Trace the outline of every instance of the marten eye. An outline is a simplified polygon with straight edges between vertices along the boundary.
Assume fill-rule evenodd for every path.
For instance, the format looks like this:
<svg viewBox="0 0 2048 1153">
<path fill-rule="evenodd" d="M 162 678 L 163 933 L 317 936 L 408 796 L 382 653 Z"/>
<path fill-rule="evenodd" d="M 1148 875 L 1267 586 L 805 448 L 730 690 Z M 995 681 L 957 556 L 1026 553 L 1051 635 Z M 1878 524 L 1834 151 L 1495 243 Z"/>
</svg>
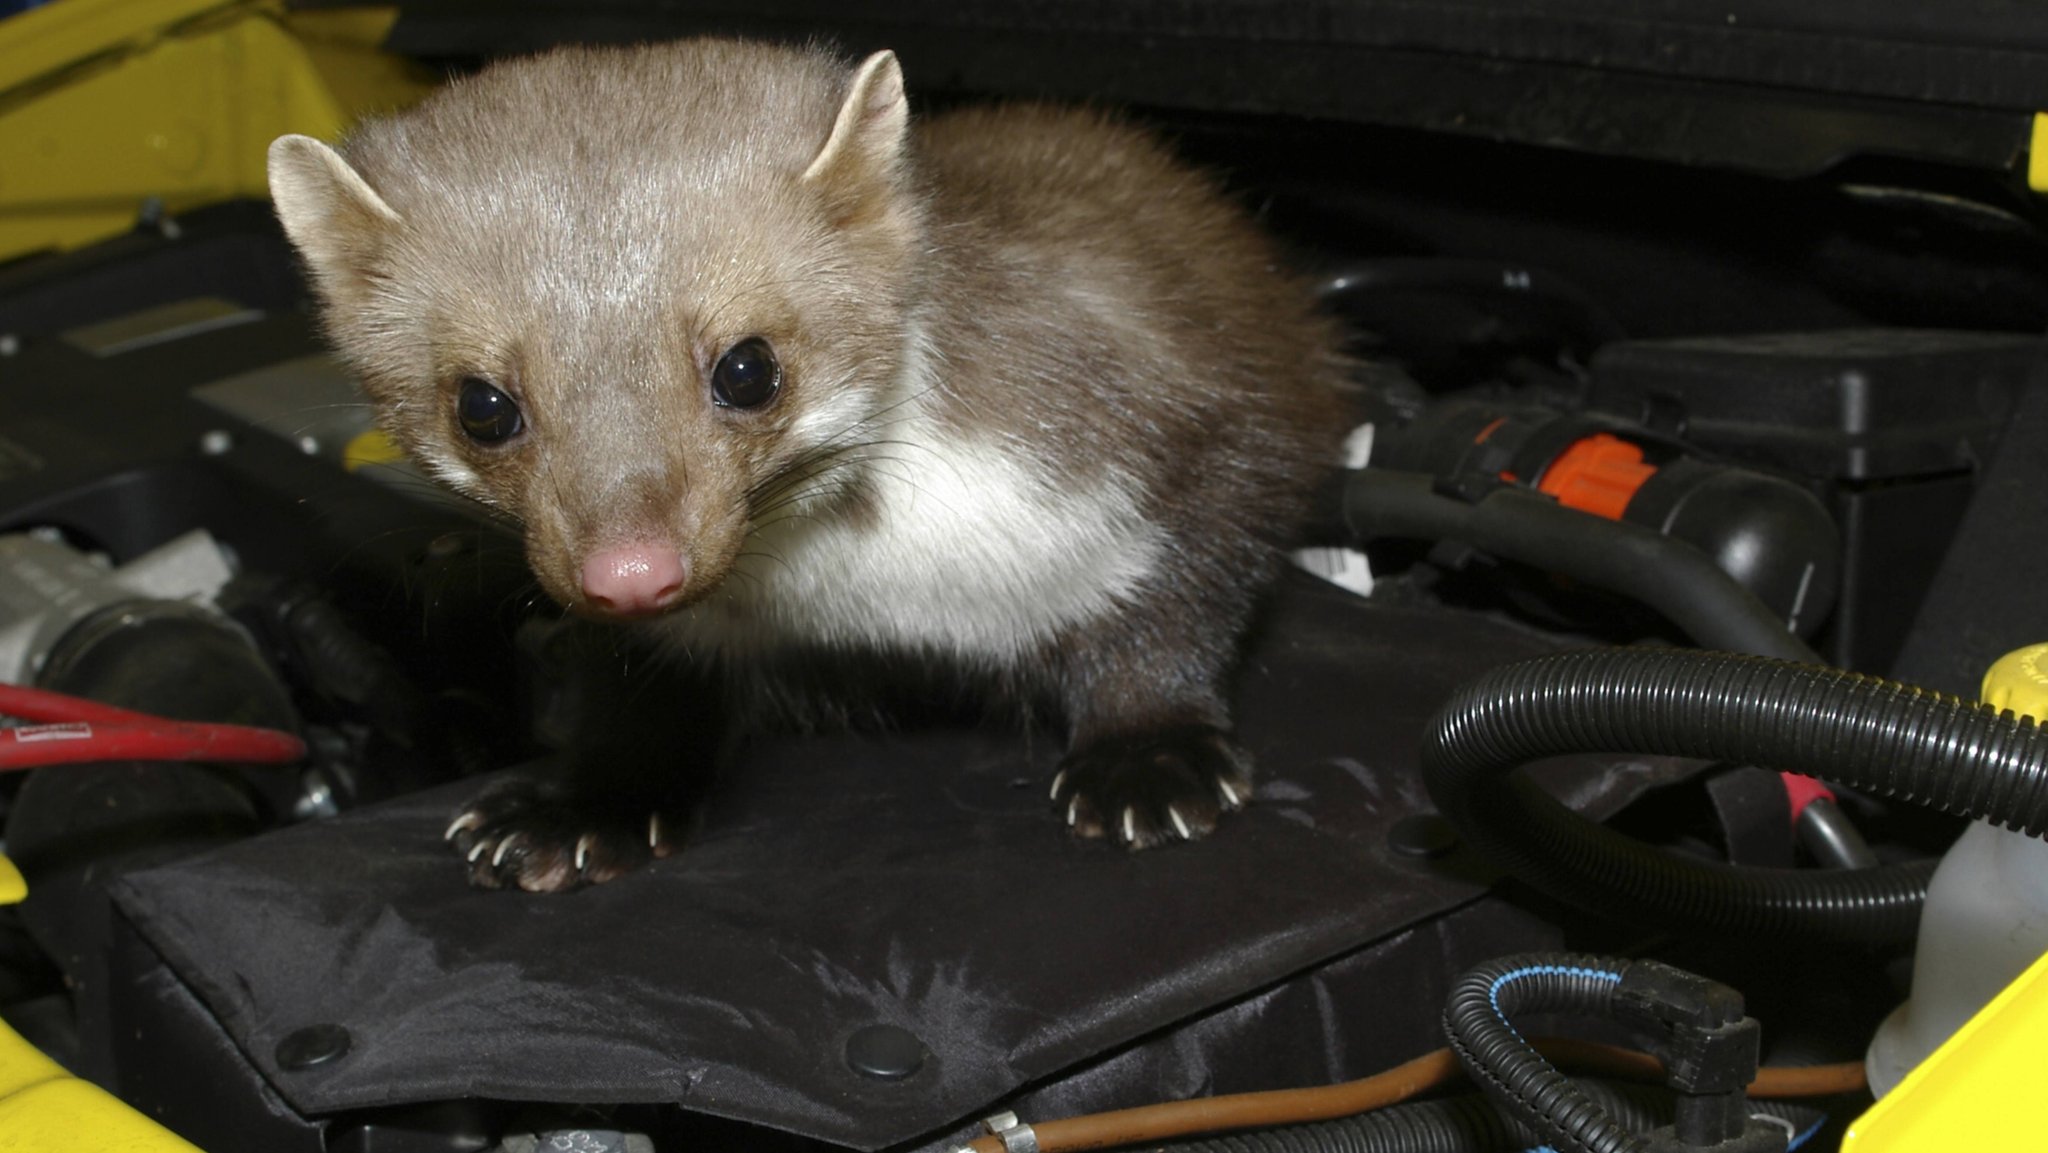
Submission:
<svg viewBox="0 0 2048 1153">
<path fill-rule="evenodd" d="M 459 423 L 467 436 L 477 443 L 487 445 L 501 443 L 518 434 L 523 429 L 523 419 L 517 403 L 499 388 L 478 377 L 466 377 L 460 383 L 456 409 Z"/>
<path fill-rule="evenodd" d="M 755 408 L 775 397 L 781 382 L 781 369 L 767 341 L 756 337 L 743 340 L 725 353 L 714 367 L 711 382 L 714 401 L 722 407 Z"/>
</svg>

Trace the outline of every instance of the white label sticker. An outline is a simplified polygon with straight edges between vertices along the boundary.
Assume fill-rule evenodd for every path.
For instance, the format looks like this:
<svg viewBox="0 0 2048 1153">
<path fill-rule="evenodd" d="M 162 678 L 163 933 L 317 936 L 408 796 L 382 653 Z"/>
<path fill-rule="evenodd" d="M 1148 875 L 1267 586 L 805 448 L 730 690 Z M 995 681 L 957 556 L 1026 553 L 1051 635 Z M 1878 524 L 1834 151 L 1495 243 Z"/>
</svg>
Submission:
<svg viewBox="0 0 2048 1153">
<path fill-rule="evenodd" d="M 12 733 L 18 742 L 25 743 L 45 741 L 90 739 L 93 735 L 92 725 L 83 721 L 56 724 L 23 726 L 3 731 Z"/>
<path fill-rule="evenodd" d="M 1369 465 L 1375 442 L 1375 424 L 1368 422 L 1356 427 L 1348 434 L 1343 447 L 1343 458 L 1346 467 L 1352 469 L 1363 469 Z"/>
<path fill-rule="evenodd" d="M 1361 550 L 1338 548 L 1306 548 L 1295 551 L 1292 558 L 1297 566 L 1338 586 L 1363 596 L 1371 596 L 1373 581 L 1369 558 Z"/>
</svg>

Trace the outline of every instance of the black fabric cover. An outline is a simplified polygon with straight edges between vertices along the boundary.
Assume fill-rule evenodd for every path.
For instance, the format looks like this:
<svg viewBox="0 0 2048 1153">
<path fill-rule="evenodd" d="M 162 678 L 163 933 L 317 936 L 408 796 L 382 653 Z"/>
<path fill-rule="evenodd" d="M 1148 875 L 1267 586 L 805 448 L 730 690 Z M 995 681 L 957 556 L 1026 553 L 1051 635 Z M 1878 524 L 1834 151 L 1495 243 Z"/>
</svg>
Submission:
<svg viewBox="0 0 2048 1153">
<path fill-rule="evenodd" d="M 1461 850 L 1433 859 L 1406 858 L 1387 847 L 1388 827 L 1429 807 L 1414 767 L 1424 723 L 1457 682 L 1493 664 L 1543 651 L 1551 642 L 1471 615 L 1378 606 L 1302 577 L 1281 598 L 1241 677 L 1241 731 L 1261 762 L 1257 802 L 1201 845 L 1135 854 L 1070 839 L 1046 800 L 1053 742 L 980 731 L 773 739 L 753 746 L 745 773 L 719 794 L 702 833 L 681 855 L 607 885 L 553 897 L 472 891 L 440 835 L 468 784 L 297 827 L 123 880 L 117 904 L 288 1103 L 305 1114 L 464 1097 L 563 1103 L 666 1102 L 865 1149 L 935 1138 L 993 1103 L 1194 1016 L 1273 987 L 1474 899 L 1489 876 Z M 1669 766 L 1590 760 L 1544 766 L 1544 776 L 1569 802 L 1603 815 Z M 929 1051 L 916 1075 L 885 1082 L 853 1071 L 843 1057 L 849 1037 L 875 1023 L 909 1030 Z M 346 1056 L 302 1071 L 280 1069 L 276 1049 L 295 1029 L 342 1024 L 353 1039 Z M 1384 991 L 1425 1001 L 1433 1019 L 1437 989 Z"/>
</svg>

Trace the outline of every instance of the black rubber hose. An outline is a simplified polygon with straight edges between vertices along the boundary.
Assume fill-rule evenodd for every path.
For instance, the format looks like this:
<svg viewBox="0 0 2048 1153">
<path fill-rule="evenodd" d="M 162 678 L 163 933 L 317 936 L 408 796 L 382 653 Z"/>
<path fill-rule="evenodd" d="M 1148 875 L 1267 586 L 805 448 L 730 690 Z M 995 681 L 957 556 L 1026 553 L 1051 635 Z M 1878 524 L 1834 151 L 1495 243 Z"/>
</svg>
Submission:
<svg viewBox="0 0 2048 1153">
<path fill-rule="evenodd" d="M 1818 654 L 1787 628 L 1787 624 L 1698 548 L 1645 527 L 1606 519 L 1561 505 L 1541 494 L 1515 487 L 1500 487 L 1474 503 L 1438 493 L 1427 475 L 1383 469 L 1363 469 L 1348 474 L 1342 483 L 1337 513 L 1346 529 L 1357 541 L 1386 537 L 1461 541 L 1493 555 L 1571 577 L 1586 584 L 1626 596 L 1656 610 L 1701 646 L 1821 664 Z"/>
<path fill-rule="evenodd" d="M 2048 825 L 2048 739 L 2033 724 L 1953 696 L 1838 670 L 1727 653 L 1625 649 L 1569 652 L 1503 666 L 1461 687 L 1433 721 L 1421 755 L 1426 785 L 1439 810 L 1475 848 L 1513 876 L 1570 903 L 1607 916 L 1768 940 L 1797 937 L 1892 945 L 1912 940 L 1933 861 L 1861 870 L 1800 871 L 1744 868 L 1672 857 L 1576 815 L 1514 770 L 1534 760 L 1573 753 L 1635 753 L 1721 760 L 1805 773 L 1958 816 L 1991 820 L 2038 837 Z"/>
<path fill-rule="evenodd" d="M 1476 1092 L 1458 1096 L 1400 1105 L 1335 1120 L 1145 1146 L 1156 1153 L 1523 1153 L 1542 1139 L 1524 1125 L 1508 1120 L 1490 1100 Z M 1672 1122 L 1674 1111 L 1670 1092 L 1657 1087 L 1581 1080 L 1577 1087 L 1602 1106 L 1617 1124 L 1641 1133 Z M 1752 1112 L 1782 1119 L 1794 1135 L 1810 1135 L 1827 1116 L 1819 1109 L 1779 1101 L 1751 1101 Z"/>
<path fill-rule="evenodd" d="M 1492 261 L 1434 257 L 1430 258 L 1386 258 L 1357 262 L 1326 273 L 1318 287 L 1319 295 L 1331 300 L 1381 294 L 1412 300 L 1417 293 L 1439 292 L 1471 299 L 1502 298 L 1537 304 L 1565 322 L 1574 346 L 1587 351 L 1628 337 L 1625 328 L 1606 310 L 1576 286 L 1544 270 Z"/>
</svg>

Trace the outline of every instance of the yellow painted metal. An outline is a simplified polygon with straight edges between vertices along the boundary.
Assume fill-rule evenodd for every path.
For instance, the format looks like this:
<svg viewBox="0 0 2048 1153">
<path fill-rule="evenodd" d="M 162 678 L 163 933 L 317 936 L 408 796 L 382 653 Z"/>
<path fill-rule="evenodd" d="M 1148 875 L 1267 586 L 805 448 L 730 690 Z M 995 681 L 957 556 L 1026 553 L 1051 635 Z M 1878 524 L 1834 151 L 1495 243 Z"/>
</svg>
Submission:
<svg viewBox="0 0 2048 1153">
<path fill-rule="evenodd" d="M 403 106 L 430 90 L 432 78 L 410 63 L 375 50 L 396 15 L 390 8 L 286 14 L 281 0 L 62 0 L 0 22 L 0 260 L 46 248 L 67 248 L 121 233 L 132 227 L 142 203 L 155 196 L 169 213 L 236 197 L 266 197 L 265 154 L 270 139 L 290 131 L 333 139 L 357 115 Z"/>
<path fill-rule="evenodd" d="M 15 865 L 4 854 L 0 854 L 0 906 L 16 904 L 24 900 L 27 894 L 27 886 L 24 878 Z"/>
<path fill-rule="evenodd" d="M 195 1147 L 135 1111 L 96 1085 L 74 1078 L 5 1025 L 0 1022 L 0 1153 L 201 1153 Z"/>
<path fill-rule="evenodd" d="M 12 1099 L 21 1092 L 34 1086 L 70 1076 L 64 1069 L 16 1034 L 4 1022 L 0 1022 L 0 1100 Z"/>
<path fill-rule="evenodd" d="M 2035 192 L 2048 193 L 2048 113 L 2036 113 L 2033 119 L 2031 134 L 2027 175 L 2029 187 Z"/>
<path fill-rule="evenodd" d="M 2033 1148 L 2048 1131 L 2048 1099 L 2040 1091 L 2041 1070 L 2048 1065 L 2048 956 L 2043 956 L 1851 1126 L 1841 1144 L 1842 1153 L 1943 1153 L 1948 1150 Z"/>
</svg>

